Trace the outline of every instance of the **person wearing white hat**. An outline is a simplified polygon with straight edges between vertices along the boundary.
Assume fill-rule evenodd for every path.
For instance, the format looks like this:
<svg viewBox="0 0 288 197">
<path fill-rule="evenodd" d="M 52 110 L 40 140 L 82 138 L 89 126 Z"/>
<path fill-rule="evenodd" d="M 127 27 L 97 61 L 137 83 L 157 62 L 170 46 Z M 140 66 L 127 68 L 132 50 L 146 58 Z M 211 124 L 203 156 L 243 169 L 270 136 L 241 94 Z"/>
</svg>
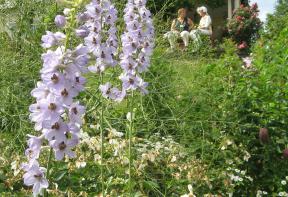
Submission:
<svg viewBox="0 0 288 197">
<path fill-rule="evenodd" d="M 206 35 L 211 36 L 212 34 L 212 21 L 210 15 L 209 15 L 206 7 L 202 6 L 202 7 L 197 8 L 197 12 L 201 17 L 201 19 L 198 28 L 196 30 L 192 30 L 190 33 L 191 38 L 195 41 L 199 43 L 200 39 L 200 35 Z"/>
</svg>

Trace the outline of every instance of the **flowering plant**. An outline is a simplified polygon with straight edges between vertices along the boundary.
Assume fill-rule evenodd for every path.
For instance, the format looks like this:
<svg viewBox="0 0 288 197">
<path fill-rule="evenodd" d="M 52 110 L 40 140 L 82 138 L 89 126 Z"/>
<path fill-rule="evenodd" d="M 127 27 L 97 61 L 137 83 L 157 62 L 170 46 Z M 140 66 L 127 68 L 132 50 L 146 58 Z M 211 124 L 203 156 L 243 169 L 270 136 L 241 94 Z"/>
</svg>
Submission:
<svg viewBox="0 0 288 197">
<path fill-rule="evenodd" d="M 233 18 L 229 20 L 227 26 L 228 32 L 231 38 L 237 43 L 239 51 L 240 50 L 244 50 L 248 49 L 251 45 L 252 42 L 258 37 L 258 33 L 262 25 L 262 24 L 258 16 L 259 12 L 258 6 L 256 3 L 251 6 L 247 6 L 241 5 L 240 8 L 236 9 L 234 12 Z"/>
<path fill-rule="evenodd" d="M 84 89 L 85 79 L 82 74 L 89 71 L 100 74 L 99 80 L 101 84 L 99 88 L 104 98 L 119 102 L 131 91 L 132 101 L 134 96 L 133 91 L 139 90 L 142 94 L 147 94 L 147 83 L 140 77 L 140 73 L 144 72 L 148 69 L 153 48 L 154 30 L 150 12 L 145 6 L 147 0 L 129 0 L 124 11 L 124 19 L 127 28 L 121 37 L 122 45 L 122 53 L 119 53 L 116 23 L 117 19 L 117 10 L 109 0 L 93 0 L 89 1 L 84 12 L 76 13 L 84 2 L 80 0 L 70 1 L 59 1 L 71 7 L 64 9 L 63 15 L 56 15 L 54 22 L 57 27 L 65 30 L 65 34 L 61 32 L 54 33 L 49 31 L 42 38 L 42 47 L 47 50 L 42 56 L 43 66 L 40 72 L 41 80 L 32 92 L 32 96 L 36 99 L 36 103 L 30 106 L 30 120 L 35 123 L 35 130 L 41 132 L 40 136 L 29 135 L 28 147 L 25 153 L 29 161 L 23 164 L 24 176 L 24 185 L 33 186 L 33 196 L 41 195 L 48 186 L 49 174 L 53 151 L 57 161 L 62 160 L 66 157 L 73 158 L 77 155 L 72 151 L 79 142 L 80 129 L 83 123 L 82 118 L 85 112 L 85 107 L 80 105 L 75 99 Z M 120 65 L 123 71 L 119 78 L 122 82 L 122 90 L 112 86 L 110 82 L 103 84 L 104 80 L 103 76 L 106 69 Z M 100 165 L 101 171 L 102 193 L 105 197 L 103 164 L 104 160 L 104 133 L 103 129 L 104 115 L 104 101 L 101 101 L 100 112 L 100 138 L 101 146 Z M 131 176 L 132 156 L 131 149 L 132 145 L 133 119 L 133 101 L 130 105 L 130 118 L 128 118 L 129 126 L 128 130 L 129 134 L 129 190 L 131 194 Z M 40 167 L 38 160 L 42 149 L 50 146 L 50 151 L 47 168 Z M 84 43 L 74 46 L 73 35 L 83 38 Z"/>
</svg>

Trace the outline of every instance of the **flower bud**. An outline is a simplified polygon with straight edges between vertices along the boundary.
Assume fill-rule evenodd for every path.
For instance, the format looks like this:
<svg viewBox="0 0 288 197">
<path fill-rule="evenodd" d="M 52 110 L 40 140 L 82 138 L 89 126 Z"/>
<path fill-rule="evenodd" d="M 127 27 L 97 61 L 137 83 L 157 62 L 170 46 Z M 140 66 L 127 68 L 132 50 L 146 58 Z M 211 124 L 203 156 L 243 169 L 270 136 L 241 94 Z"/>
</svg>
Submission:
<svg viewBox="0 0 288 197">
<path fill-rule="evenodd" d="M 88 13 L 82 13 L 78 14 L 77 18 L 78 22 L 84 22 L 88 21 L 90 17 Z"/>
<path fill-rule="evenodd" d="M 89 29 L 87 27 L 84 26 L 80 27 L 81 28 L 75 30 L 76 37 L 77 36 L 81 38 L 84 38 L 88 36 L 89 34 Z"/>
<path fill-rule="evenodd" d="M 60 28 L 63 28 L 66 24 L 66 18 L 65 17 L 61 15 L 58 15 L 56 16 L 54 21 L 56 26 Z"/>
<path fill-rule="evenodd" d="M 265 144 L 269 142 L 269 133 L 267 128 L 260 128 L 259 133 L 259 140 L 262 141 L 260 142 Z"/>
<path fill-rule="evenodd" d="M 72 9 L 66 8 L 63 10 L 64 15 L 67 16 L 70 14 L 71 10 Z"/>
<path fill-rule="evenodd" d="M 284 149 L 283 153 L 283 157 L 286 159 L 288 159 L 288 148 L 287 148 L 285 149 Z"/>
</svg>

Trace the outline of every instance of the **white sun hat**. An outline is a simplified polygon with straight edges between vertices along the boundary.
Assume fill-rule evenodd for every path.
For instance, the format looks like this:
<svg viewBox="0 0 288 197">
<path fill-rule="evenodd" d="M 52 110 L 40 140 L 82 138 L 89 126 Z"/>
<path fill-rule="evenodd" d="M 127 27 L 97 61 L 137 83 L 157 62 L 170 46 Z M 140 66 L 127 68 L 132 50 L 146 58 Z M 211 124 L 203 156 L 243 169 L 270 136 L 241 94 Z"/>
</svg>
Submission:
<svg viewBox="0 0 288 197">
<path fill-rule="evenodd" d="M 200 13 L 201 11 L 205 13 L 207 13 L 208 12 L 206 7 L 204 6 L 199 7 L 197 9 L 197 13 Z"/>
</svg>

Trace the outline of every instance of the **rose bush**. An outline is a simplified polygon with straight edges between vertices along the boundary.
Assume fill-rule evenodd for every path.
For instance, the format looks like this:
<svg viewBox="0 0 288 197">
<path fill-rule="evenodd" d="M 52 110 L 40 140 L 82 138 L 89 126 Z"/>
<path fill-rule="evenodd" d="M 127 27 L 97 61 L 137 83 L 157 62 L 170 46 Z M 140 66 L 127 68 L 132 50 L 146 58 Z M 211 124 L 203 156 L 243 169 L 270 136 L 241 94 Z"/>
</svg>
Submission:
<svg viewBox="0 0 288 197">
<path fill-rule="evenodd" d="M 247 51 L 251 45 L 256 39 L 259 35 L 259 31 L 261 28 L 262 24 L 258 16 L 259 12 L 258 6 L 256 3 L 251 6 L 247 6 L 241 5 L 240 8 L 239 8 L 234 11 L 232 19 L 229 20 L 227 24 L 227 28 L 229 35 L 237 44 L 238 49 L 241 51 Z"/>
</svg>

